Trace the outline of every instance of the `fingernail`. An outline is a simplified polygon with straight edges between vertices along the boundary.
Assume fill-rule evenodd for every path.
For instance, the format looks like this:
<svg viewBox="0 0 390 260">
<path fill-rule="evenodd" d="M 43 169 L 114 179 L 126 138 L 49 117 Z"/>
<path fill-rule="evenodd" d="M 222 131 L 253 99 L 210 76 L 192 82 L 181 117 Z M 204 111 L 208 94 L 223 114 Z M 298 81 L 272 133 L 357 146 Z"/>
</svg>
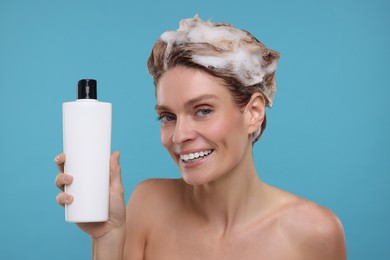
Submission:
<svg viewBox="0 0 390 260">
<path fill-rule="evenodd" d="M 65 182 L 68 183 L 72 181 L 72 176 L 68 175 L 65 174 L 63 179 L 64 179 Z"/>
<path fill-rule="evenodd" d="M 73 197 L 70 195 L 66 195 L 65 200 L 66 203 L 71 203 L 73 201 Z"/>
<path fill-rule="evenodd" d="M 60 157 L 59 155 L 55 157 L 55 161 L 58 162 Z"/>
</svg>

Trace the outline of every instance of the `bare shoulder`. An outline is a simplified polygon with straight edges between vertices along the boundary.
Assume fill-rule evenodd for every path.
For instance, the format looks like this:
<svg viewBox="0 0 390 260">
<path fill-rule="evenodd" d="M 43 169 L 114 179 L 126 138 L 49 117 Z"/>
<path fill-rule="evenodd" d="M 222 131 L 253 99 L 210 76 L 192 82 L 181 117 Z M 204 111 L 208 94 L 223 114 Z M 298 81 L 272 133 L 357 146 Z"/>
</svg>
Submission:
<svg viewBox="0 0 390 260">
<path fill-rule="evenodd" d="M 142 196 L 143 199 L 155 199 L 162 198 L 165 196 L 175 195 L 182 190 L 182 181 L 179 179 L 149 179 L 143 181 L 137 185 L 132 194 L 131 199 L 134 195 L 135 197 Z"/>
<path fill-rule="evenodd" d="M 144 254 L 147 243 L 148 237 L 151 231 L 160 225 L 163 225 L 167 218 L 167 213 L 178 203 L 173 203 L 180 193 L 180 181 L 171 179 L 151 179 L 142 182 L 134 189 L 128 203 L 126 211 L 126 240 L 124 250 L 124 259 L 144 259 Z"/>
<path fill-rule="evenodd" d="M 132 207 L 136 207 L 137 209 L 148 208 L 149 214 L 154 209 L 159 210 L 163 205 L 165 208 L 175 204 L 175 200 L 177 200 L 182 189 L 180 185 L 181 181 L 177 179 L 149 179 L 142 182 L 135 188 L 130 197 L 128 205 L 128 210 L 131 210 Z"/>
<path fill-rule="evenodd" d="M 279 223 L 284 231 L 286 236 L 290 238 L 290 241 L 294 244 L 298 254 L 302 256 L 302 259 L 323 259 L 342 260 L 346 259 L 346 254 L 344 233 L 342 225 L 340 221 L 336 215 L 328 209 L 310 201 L 291 195 L 295 199 L 292 199 L 282 212 L 280 216 Z"/>
</svg>

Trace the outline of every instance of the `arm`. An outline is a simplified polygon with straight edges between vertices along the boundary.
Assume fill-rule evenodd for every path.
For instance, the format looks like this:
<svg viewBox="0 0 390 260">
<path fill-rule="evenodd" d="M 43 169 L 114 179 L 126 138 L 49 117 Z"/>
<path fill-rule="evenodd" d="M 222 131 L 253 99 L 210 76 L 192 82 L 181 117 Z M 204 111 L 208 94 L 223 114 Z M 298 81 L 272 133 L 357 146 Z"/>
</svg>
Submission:
<svg viewBox="0 0 390 260">
<path fill-rule="evenodd" d="M 100 238 L 92 238 L 92 260 L 102 260 L 106 259 L 115 260 L 123 260 L 123 252 L 126 234 L 125 233 L 125 229 L 121 228 L 123 229 L 114 230 L 104 236 Z"/>
</svg>

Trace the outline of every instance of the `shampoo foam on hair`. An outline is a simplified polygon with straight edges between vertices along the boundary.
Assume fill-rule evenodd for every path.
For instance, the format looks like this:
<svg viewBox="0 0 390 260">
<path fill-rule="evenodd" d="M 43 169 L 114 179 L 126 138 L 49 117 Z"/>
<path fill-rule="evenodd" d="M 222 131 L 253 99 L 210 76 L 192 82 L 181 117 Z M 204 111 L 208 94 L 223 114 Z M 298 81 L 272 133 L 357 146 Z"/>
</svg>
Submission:
<svg viewBox="0 0 390 260">
<path fill-rule="evenodd" d="M 102 222 L 108 220 L 109 208 L 109 186 L 111 143 L 112 113 L 112 107 L 111 103 L 101 102 L 97 100 L 97 84 L 96 80 L 90 79 L 83 79 L 78 82 L 78 97 L 76 101 L 63 103 L 63 146 L 66 159 L 64 167 L 64 173 L 74 176 L 72 184 L 65 186 L 65 191 L 73 196 L 73 202 L 65 206 L 65 220 L 68 222 Z"/>
</svg>

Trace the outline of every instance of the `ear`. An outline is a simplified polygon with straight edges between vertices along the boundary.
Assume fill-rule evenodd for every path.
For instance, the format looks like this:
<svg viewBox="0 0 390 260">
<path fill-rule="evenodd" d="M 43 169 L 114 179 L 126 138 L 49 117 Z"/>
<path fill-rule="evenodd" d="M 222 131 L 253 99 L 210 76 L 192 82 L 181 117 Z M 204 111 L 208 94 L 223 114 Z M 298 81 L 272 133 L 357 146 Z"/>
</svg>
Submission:
<svg viewBox="0 0 390 260">
<path fill-rule="evenodd" d="M 265 114 L 265 99 L 264 97 L 261 93 L 257 92 L 252 95 L 252 96 L 250 100 L 246 106 L 245 111 L 247 121 L 248 125 L 248 134 L 252 134 L 256 132 L 261 126 L 264 120 Z"/>
</svg>

